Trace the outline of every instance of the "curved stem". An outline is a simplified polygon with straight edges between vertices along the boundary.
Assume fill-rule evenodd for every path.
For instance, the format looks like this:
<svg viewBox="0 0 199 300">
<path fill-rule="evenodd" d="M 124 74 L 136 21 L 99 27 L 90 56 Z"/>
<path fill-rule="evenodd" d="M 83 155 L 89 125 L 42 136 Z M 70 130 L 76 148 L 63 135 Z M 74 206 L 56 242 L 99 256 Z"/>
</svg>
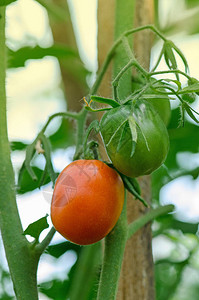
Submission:
<svg viewBox="0 0 199 300">
<path fill-rule="evenodd" d="M 59 117 L 70 118 L 74 119 L 78 119 L 78 113 L 68 112 L 58 112 L 60 113 L 56 113 L 50 116 L 48 120 L 41 131 L 43 133 L 44 133 L 49 124 L 54 118 Z"/>
<path fill-rule="evenodd" d="M 146 26 L 141 26 L 134 29 L 129 30 L 124 33 L 125 36 L 127 36 L 134 33 L 144 30 L 148 29 L 152 31 L 164 41 L 166 41 L 167 40 L 155 26 L 151 25 L 144 25 Z"/>
<path fill-rule="evenodd" d="M 150 76 L 162 74 L 172 73 L 176 73 L 180 74 L 184 76 L 188 79 L 191 79 L 191 76 L 190 76 L 184 72 L 177 69 L 173 69 L 175 70 L 170 70 L 160 71 L 152 72 L 148 73 L 150 74 Z"/>
<path fill-rule="evenodd" d="M 42 241 L 42 242 L 36 245 L 34 249 L 35 249 L 35 252 L 39 255 L 41 255 L 47 247 L 51 241 L 56 231 L 54 227 L 52 227 L 46 236 Z"/>
<path fill-rule="evenodd" d="M 173 211 L 174 210 L 174 206 L 172 205 L 168 205 L 164 206 L 161 206 L 155 209 L 151 210 L 143 216 L 141 217 L 137 220 L 130 224 L 128 230 L 128 239 L 134 234 L 141 228 L 149 222 L 153 220 L 159 216 L 166 214 Z"/>
</svg>

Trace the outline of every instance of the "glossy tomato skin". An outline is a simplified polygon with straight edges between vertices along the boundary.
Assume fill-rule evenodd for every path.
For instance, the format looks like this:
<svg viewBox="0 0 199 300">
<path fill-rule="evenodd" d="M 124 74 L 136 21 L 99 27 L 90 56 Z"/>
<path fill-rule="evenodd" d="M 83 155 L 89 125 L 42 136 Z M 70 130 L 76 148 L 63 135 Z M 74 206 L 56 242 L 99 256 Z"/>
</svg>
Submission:
<svg viewBox="0 0 199 300">
<path fill-rule="evenodd" d="M 158 92 L 156 92 L 150 88 L 148 88 L 145 92 L 145 94 L 149 94 L 154 95 L 154 97 L 146 99 L 149 103 L 153 105 L 154 109 L 158 112 L 165 125 L 168 126 L 171 116 L 171 109 L 169 97 L 165 94 L 164 97 L 165 97 L 164 99 L 158 98 Z M 133 82 L 132 87 L 134 91 L 139 89 L 142 88 L 142 84 Z M 163 89 L 160 91 L 165 92 L 167 91 Z"/>
<path fill-rule="evenodd" d="M 101 127 L 101 133 L 107 152 L 107 153 L 113 164 L 120 172 L 130 177 L 137 177 L 151 173 L 163 163 L 167 155 L 169 147 L 169 140 L 167 130 L 164 123 L 157 112 L 148 101 L 138 99 L 134 105 L 125 105 L 112 109 L 103 115 L 100 125 Z M 132 136 L 130 128 L 128 125 L 129 118 L 133 118 L 136 123 L 137 142 L 132 141 Z"/>
<path fill-rule="evenodd" d="M 124 200 L 124 186 L 121 178 L 117 172 L 99 160 L 77 160 L 68 165 L 60 174 L 56 182 L 52 199 L 51 208 L 51 218 L 54 226 L 57 231 L 68 240 L 79 245 L 86 245 L 94 243 L 105 237 L 114 227 L 121 213 Z"/>
</svg>

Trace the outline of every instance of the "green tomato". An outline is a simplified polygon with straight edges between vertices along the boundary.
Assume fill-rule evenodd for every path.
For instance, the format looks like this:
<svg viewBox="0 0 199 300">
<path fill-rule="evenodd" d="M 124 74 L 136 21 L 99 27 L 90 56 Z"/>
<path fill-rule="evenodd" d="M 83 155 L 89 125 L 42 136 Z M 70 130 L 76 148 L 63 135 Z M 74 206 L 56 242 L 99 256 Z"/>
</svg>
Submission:
<svg viewBox="0 0 199 300">
<path fill-rule="evenodd" d="M 165 99 L 157 98 L 158 94 L 158 93 L 149 88 L 145 92 L 145 94 L 150 94 L 154 95 L 154 98 L 149 98 L 145 100 L 152 104 L 155 109 L 159 114 L 166 126 L 168 125 L 171 117 L 171 110 L 169 97 L 165 95 Z M 139 89 L 143 86 L 139 83 L 133 83 L 133 89 L 134 91 Z"/>
<path fill-rule="evenodd" d="M 155 109 L 159 114 L 166 126 L 169 124 L 170 119 L 171 115 L 171 111 L 169 98 L 165 99 L 153 98 L 149 98 L 151 99 L 145 99 L 151 104 L 152 104 Z"/>
<path fill-rule="evenodd" d="M 169 139 L 167 130 L 165 125 L 158 113 L 148 101 L 140 99 L 133 103 L 114 108 L 105 113 L 102 118 L 100 124 L 100 130 L 106 149 L 108 155 L 114 166 L 122 173 L 130 177 L 137 177 L 142 175 L 149 174 L 159 167 L 160 167 L 166 158 L 169 147 Z"/>
</svg>

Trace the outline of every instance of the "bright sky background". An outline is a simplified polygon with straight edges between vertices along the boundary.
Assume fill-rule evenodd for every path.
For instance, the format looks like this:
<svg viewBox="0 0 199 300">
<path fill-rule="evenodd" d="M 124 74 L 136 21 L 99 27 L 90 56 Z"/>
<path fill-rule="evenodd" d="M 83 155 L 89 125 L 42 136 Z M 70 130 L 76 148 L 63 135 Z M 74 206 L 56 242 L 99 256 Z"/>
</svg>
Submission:
<svg viewBox="0 0 199 300">
<path fill-rule="evenodd" d="M 61 79 L 58 61 L 50 56 L 41 60 L 27 62 L 26 67 L 15 70 L 9 70 L 7 76 L 8 114 L 8 122 L 9 136 L 11 140 L 19 140 L 31 142 L 35 137 L 50 114 L 66 109 L 64 98 L 60 85 Z M 6 29 L 9 46 L 14 49 L 26 44 L 28 36 L 30 45 L 38 44 L 42 46 L 50 46 L 52 43 L 52 35 L 48 26 L 48 19 L 45 9 L 39 5 L 36 1 L 30 0 L 19 0 L 7 8 L 7 25 Z M 76 23 L 74 20 L 74 26 L 77 37 L 78 44 L 84 45 L 80 53 L 86 66 L 91 70 L 96 71 L 96 24 L 95 20 L 96 14 L 96 0 L 69 0 L 70 8 L 71 13 L 76 17 Z M 161 199 L 162 203 L 176 203 L 177 211 L 183 219 L 188 220 L 199 221 L 199 180 L 193 181 L 189 178 L 182 178 L 174 181 L 163 188 L 161 194 Z M 39 191 L 27 194 L 23 196 L 18 196 L 18 204 L 24 229 L 28 226 L 28 224 L 49 213 L 50 203 L 52 190 L 50 184 Z M 181 49 L 187 58 L 192 76 L 199 78 L 199 61 L 198 57 L 199 41 L 199 34 L 188 38 L 183 35 L 172 38 Z M 54 276 L 58 274 L 61 278 L 75 261 L 74 253 L 71 253 L 69 258 L 66 263 L 65 257 L 62 257 L 53 264 L 49 260 L 54 260 L 48 256 L 48 259 L 44 256 L 41 261 L 39 271 L 39 281 Z M 64 165 L 69 163 L 74 149 L 67 149 L 66 151 L 58 150 L 53 155 L 53 161 L 56 171 L 61 171 Z M 179 160 L 182 166 L 185 164 L 194 165 L 199 164 L 199 155 L 193 155 L 187 159 L 186 153 L 179 156 Z M 19 169 L 23 161 L 25 153 L 21 154 L 15 152 L 12 156 L 15 169 Z M 164 9 L 164 13 L 162 18 L 162 22 L 167 22 L 168 15 L 167 11 L 170 3 L 174 4 L 173 0 L 164 0 L 160 9 Z M 60 120 L 56 120 L 50 128 L 50 131 L 55 130 L 60 125 Z M 183 1 L 177 0 L 175 2 L 179 10 L 183 8 Z M 55 234 L 54 242 L 63 240 L 59 234 Z M 152 57 L 155 57 L 158 49 L 158 44 L 153 50 Z M 78 32 L 77 28 L 81 28 L 81 36 Z M 164 63 L 159 67 L 164 69 Z"/>
</svg>

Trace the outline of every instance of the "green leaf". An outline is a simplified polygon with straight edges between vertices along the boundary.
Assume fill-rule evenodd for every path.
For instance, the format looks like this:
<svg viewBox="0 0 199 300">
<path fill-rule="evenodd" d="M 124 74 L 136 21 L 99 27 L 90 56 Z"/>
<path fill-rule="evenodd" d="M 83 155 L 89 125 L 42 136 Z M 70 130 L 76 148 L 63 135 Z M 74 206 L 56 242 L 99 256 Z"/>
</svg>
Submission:
<svg viewBox="0 0 199 300">
<path fill-rule="evenodd" d="M 92 100 L 96 102 L 97 102 L 109 105 L 113 107 L 117 107 L 121 105 L 116 101 L 112 99 L 108 98 L 101 97 L 93 95 L 91 95 L 90 98 Z"/>
<path fill-rule="evenodd" d="M 183 105 L 182 103 L 184 109 L 185 109 L 187 113 L 191 118 L 193 120 L 197 123 L 199 123 L 199 121 L 194 115 L 192 111 L 193 111 L 197 114 L 199 115 L 199 113 L 194 110 L 185 102 L 183 102 Z"/>
<path fill-rule="evenodd" d="M 137 199 L 144 204 L 144 206 L 148 207 L 149 206 L 147 202 L 143 199 L 137 189 L 137 181 L 135 185 L 134 179 L 126 176 L 120 173 L 120 175 L 122 178 L 125 188 L 133 195 L 134 195 L 136 199 Z"/>
<path fill-rule="evenodd" d="M 99 121 L 97 120 L 93 120 L 88 127 L 86 131 L 84 139 L 83 146 L 84 157 L 86 157 L 86 150 L 88 150 L 89 146 L 88 148 L 87 141 L 88 143 L 88 138 L 92 130 L 96 130 L 95 131 L 97 134 L 100 130 Z M 95 144 L 91 145 L 93 144 L 90 145 L 91 147 L 94 145 L 95 148 L 96 142 L 93 143 Z"/>
<path fill-rule="evenodd" d="M 0 6 L 6 6 L 16 1 L 17 0 L 0 0 Z"/>
<path fill-rule="evenodd" d="M 57 177 L 55 172 L 54 171 L 51 159 L 51 146 L 49 141 L 43 133 L 39 135 L 41 136 L 40 137 L 43 145 L 45 160 L 46 158 L 46 167 L 51 179 L 53 183 L 54 186 Z"/>
<path fill-rule="evenodd" d="M 163 100 L 168 100 L 168 96 L 167 95 L 166 97 L 167 93 L 163 93 L 166 95 L 157 94 L 153 93 L 155 94 L 143 94 L 142 97 L 144 99 L 156 99 L 160 100 L 158 99 Z M 170 97 L 169 99 L 171 99 Z"/>
<path fill-rule="evenodd" d="M 16 68 L 25 66 L 25 62 L 30 59 L 41 59 L 47 56 L 54 56 L 60 59 L 70 59 L 79 58 L 78 53 L 71 48 L 65 46 L 60 44 L 55 44 L 52 46 L 47 48 L 43 48 L 39 46 L 31 47 L 25 47 L 18 49 L 20 50 L 14 51 L 8 48 L 8 67 L 11 68 Z"/>
<path fill-rule="evenodd" d="M 46 253 L 56 258 L 58 258 L 63 255 L 66 251 L 74 251 L 78 254 L 79 254 L 81 250 L 81 246 L 74 244 L 70 242 L 66 241 L 58 244 L 48 246 L 46 250 Z"/>
<path fill-rule="evenodd" d="M 43 217 L 36 221 L 32 223 L 28 226 L 24 232 L 24 235 L 29 235 L 34 238 L 38 241 L 40 235 L 42 231 L 49 227 L 49 223 L 48 225 L 47 220 L 48 215 L 44 216 L 46 217 Z"/>
<path fill-rule="evenodd" d="M 155 276 L 157 296 L 157 299 L 163 300 L 174 299 L 174 298 L 172 296 L 174 296 L 182 277 L 184 268 L 188 265 L 188 259 L 184 261 L 180 262 L 176 262 L 167 260 L 165 259 L 166 260 L 161 260 L 156 262 L 155 271 L 156 276 Z M 176 299 L 180 299 L 179 298 L 175 298 Z"/>
<path fill-rule="evenodd" d="M 163 79 L 164 82 L 166 82 L 170 83 L 171 82 L 177 85 L 178 89 L 178 92 L 181 88 L 181 82 L 179 80 L 167 79 Z"/>
<path fill-rule="evenodd" d="M 170 42 L 173 48 L 180 57 L 181 58 L 183 63 L 184 63 L 185 70 L 186 74 L 189 70 L 188 62 L 187 62 L 186 58 L 180 49 L 171 41 Z"/>
<path fill-rule="evenodd" d="M 137 142 L 137 123 L 135 121 L 134 117 L 130 115 L 129 114 L 128 121 L 131 133 L 132 139 L 132 146 L 131 157 L 132 157 L 135 151 L 135 147 Z"/>
<path fill-rule="evenodd" d="M 95 112 L 99 112 L 111 110 L 111 108 L 107 108 L 107 107 L 99 109 L 93 109 L 89 106 L 85 106 L 85 109 L 88 111 Z"/>
<path fill-rule="evenodd" d="M 188 94 L 183 94 L 182 97 L 183 100 L 191 104 L 196 100 L 196 95 L 193 93 L 186 93 Z"/>
<path fill-rule="evenodd" d="M 192 92 L 199 93 L 199 82 L 196 83 L 191 84 L 193 85 L 189 85 L 185 87 L 181 90 L 180 89 L 179 94 L 194 93 Z"/>
<path fill-rule="evenodd" d="M 33 181 L 32 178 L 25 167 L 23 165 L 19 172 L 17 189 L 17 193 L 19 194 L 23 194 L 34 190 L 41 187 L 41 185 L 44 185 L 50 182 L 51 180 L 48 174 L 47 175 L 41 183 L 41 179 L 36 181 Z M 34 173 L 37 177 L 38 178 L 42 178 L 43 176 L 44 171 L 37 167 L 33 166 L 32 168 L 34 172 Z"/>
<path fill-rule="evenodd" d="M 40 292 L 48 297 L 48 299 L 53 299 L 60 300 L 67 299 L 68 290 L 70 285 L 70 281 L 67 279 L 62 280 L 56 279 L 54 279 L 48 282 L 42 282 L 39 287 Z"/>
<path fill-rule="evenodd" d="M 33 169 L 30 164 L 33 157 L 35 153 L 36 152 L 35 147 L 37 140 L 35 140 L 32 144 L 28 145 L 28 147 L 26 149 L 26 157 L 24 162 L 24 166 L 25 166 L 28 172 L 32 178 L 32 179 L 36 181 L 37 179 L 37 177 L 33 170 Z"/>
<path fill-rule="evenodd" d="M 21 150 L 25 150 L 26 149 L 28 145 L 20 141 L 12 141 L 11 143 L 10 141 L 10 146 L 12 151 Z"/>
<path fill-rule="evenodd" d="M 57 131 L 50 136 L 48 138 L 52 147 L 52 150 L 57 149 L 61 149 L 59 148 L 65 149 L 70 146 L 76 145 L 75 144 L 75 134 L 73 126 L 71 122 L 67 119 L 63 119 L 61 124 Z"/>
<path fill-rule="evenodd" d="M 177 69 L 177 64 L 175 56 L 172 49 L 172 42 L 171 42 L 167 40 L 164 44 L 164 55 L 165 61 L 167 65 L 169 68 L 170 69 Z M 176 73 L 175 75 L 178 81 L 179 81 L 179 75 Z"/>
<path fill-rule="evenodd" d="M 124 145 L 127 142 L 126 135 L 130 128 L 131 139 L 132 143 L 131 141 L 132 148 L 131 146 L 131 157 L 135 151 L 136 144 L 137 138 L 136 124 L 135 121 L 132 116 L 123 116 L 118 114 L 118 116 L 115 115 L 116 118 L 119 118 L 118 121 L 117 127 L 112 133 L 109 140 L 107 140 L 106 145 L 107 148 L 111 142 L 116 138 L 117 142 L 117 151 L 119 151 Z"/>
</svg>

